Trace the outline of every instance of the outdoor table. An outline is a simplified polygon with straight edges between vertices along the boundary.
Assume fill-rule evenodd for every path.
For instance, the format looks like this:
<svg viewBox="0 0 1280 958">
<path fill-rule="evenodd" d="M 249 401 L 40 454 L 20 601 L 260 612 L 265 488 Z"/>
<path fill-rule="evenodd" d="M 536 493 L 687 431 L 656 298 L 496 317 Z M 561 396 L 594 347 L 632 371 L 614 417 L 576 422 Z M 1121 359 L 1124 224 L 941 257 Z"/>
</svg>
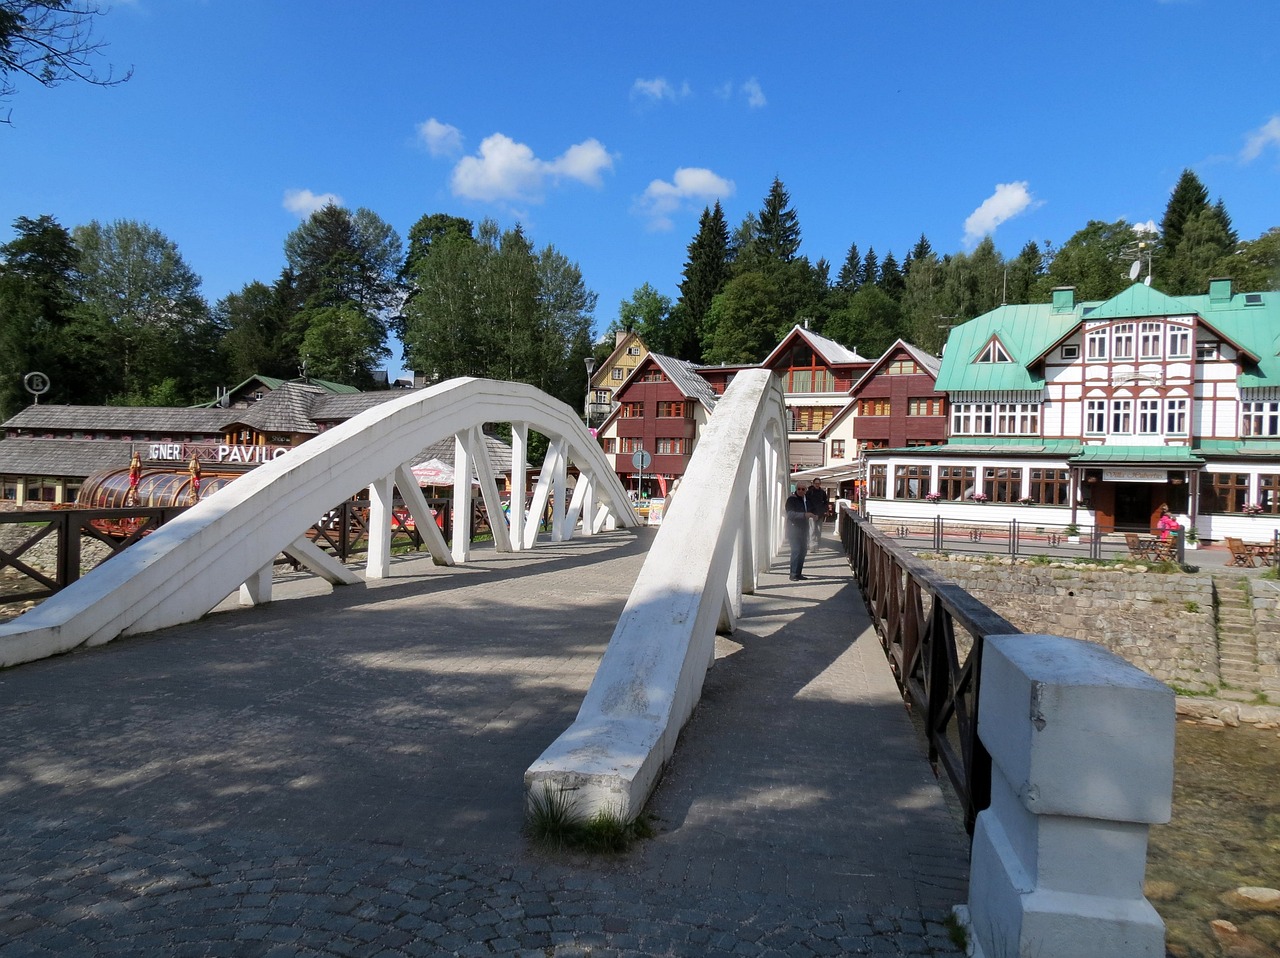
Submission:
<svg viewBox="0 0 1280 958">
<path fill-rule="evenodd" d="M 1244 544 L 1249 551 L 1251 555 L 1259 559 L 1264 566 L 1271 566 L 1276 559 L 1275 542 L 1245 542 Z"/>
</svg>

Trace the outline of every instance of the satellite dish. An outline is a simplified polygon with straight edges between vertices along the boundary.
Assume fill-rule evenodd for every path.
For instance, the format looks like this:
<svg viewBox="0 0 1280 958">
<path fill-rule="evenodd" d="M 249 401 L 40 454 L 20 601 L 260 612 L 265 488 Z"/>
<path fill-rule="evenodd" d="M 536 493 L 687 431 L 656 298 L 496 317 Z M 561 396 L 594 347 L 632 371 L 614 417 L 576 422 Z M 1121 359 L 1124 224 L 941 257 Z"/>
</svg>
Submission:
<svg viewBox="0 0 1280 958">
<path fill-rule="evenodd" d="M 1134 282 L 1137 278 L 1141 268 L 1140 260 L 1135 260 L 1132 264 L 1129 273 L 1129 279 Z"/>
<path fill-rule="evenodd" d="M 1149 287 L 1152 281 L 1152 277 L 1149 273 L 1144 280 L 1144 285 Z"/>
</svg>

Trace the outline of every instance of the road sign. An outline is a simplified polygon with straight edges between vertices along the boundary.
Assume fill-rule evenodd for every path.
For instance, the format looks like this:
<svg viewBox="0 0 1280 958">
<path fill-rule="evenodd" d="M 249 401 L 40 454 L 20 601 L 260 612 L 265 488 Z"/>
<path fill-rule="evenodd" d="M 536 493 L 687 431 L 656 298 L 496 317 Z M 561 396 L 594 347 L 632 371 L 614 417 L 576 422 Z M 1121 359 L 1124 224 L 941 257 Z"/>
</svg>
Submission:
<svg viewBox="0 0 1280 958">
<path fill-rule="evenodd" d="M 643 470 L 647 468 L 652 461 L 652 454 L 642 448 L 635 451 L 632 457 L 633 466 L 638 470 Z"/>
</svg>

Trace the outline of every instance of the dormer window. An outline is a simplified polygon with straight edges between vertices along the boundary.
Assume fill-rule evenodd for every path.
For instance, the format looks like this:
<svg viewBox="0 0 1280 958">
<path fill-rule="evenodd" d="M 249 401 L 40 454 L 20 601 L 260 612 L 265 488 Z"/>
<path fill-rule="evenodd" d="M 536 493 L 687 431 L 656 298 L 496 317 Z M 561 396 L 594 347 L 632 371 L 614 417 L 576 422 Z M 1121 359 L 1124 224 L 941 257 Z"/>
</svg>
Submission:
<svg viewBox="0 0 1280 958">
<path fill-rule="evenodd" d="M 1011 363 L 1011 358 L 998 339 L 993 338 L 986 346 L 978 357 L 976 362 L 980 364 Z"/>
</svg>

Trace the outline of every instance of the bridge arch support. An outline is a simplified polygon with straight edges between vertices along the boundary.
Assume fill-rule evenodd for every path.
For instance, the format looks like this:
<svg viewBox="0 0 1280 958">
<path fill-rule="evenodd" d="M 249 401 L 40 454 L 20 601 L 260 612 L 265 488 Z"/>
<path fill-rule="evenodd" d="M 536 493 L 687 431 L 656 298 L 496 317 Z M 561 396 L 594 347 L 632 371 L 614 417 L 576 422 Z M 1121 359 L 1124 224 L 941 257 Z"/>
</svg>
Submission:
<svg viewBox="0 0 1280 958">
<path fill-rule="evenodd" d="M 766 369 L 739 372 L 709 420 L 647 556 L 575 721 L 525 773 L 526 796 L 532 804 L 548 791 L 569 803 L 576 817 L 589 818 L 602 809 L 629 819 L 639 814 L 700 695 L 707 670 L 714 660 L 716 631 L 732 631 L 744 596 L 755 591 L 759 574 L 767 570 L 783 539 L 783 504 L 789 469 L 784 396 L 780 382 Z"/>
<path fill-rule="evenodd" d="M 552 538 L 570 538 L 579 522 L 586 535 L 612 524 L 635 525 L 638 521 L 625 490 L 597 442 L 570 407 L 526 384 L 476 379 L 456 379 L 390 399 L 248 473 L 24 615 L 0 627 L 0 666 L 8 666 L 201 618 L 239 587 L 249 603 L 270 597 L 270 565 L 282 550 L 337 585 L 360 579 L 308 540 L 305 533 L 321 514 L 368 486 L 371 496 L 368 578 L 385 577 L 389 569 L 392 487 L 397 485 L 437 564 L 467 561 L 469 541 L 465 526 L 455 526 L 454 545 L 449 550 L 409 469 L 412 459 L 427 446 L 453 435 L 457 447 L 454 522 L 469 521 L 472 472 L 476 474 L 500 551 L 534 547 L 540 517 L 548 502 L 554 503 Z M 513 436 L 512 488 L 523 490 L 527 473 L 527 440 L 530 429 L 548 436 L 551 444 L 537 481 L 530 513 L 512 507 L 508 524 L 502 523 L 498 487 L 484 451 L 481 429 L 487 423 L 511 423 Z M 567 494 L 566 475 L 571 464 L 580 472 L 571 499 Z"/>
</svg>

